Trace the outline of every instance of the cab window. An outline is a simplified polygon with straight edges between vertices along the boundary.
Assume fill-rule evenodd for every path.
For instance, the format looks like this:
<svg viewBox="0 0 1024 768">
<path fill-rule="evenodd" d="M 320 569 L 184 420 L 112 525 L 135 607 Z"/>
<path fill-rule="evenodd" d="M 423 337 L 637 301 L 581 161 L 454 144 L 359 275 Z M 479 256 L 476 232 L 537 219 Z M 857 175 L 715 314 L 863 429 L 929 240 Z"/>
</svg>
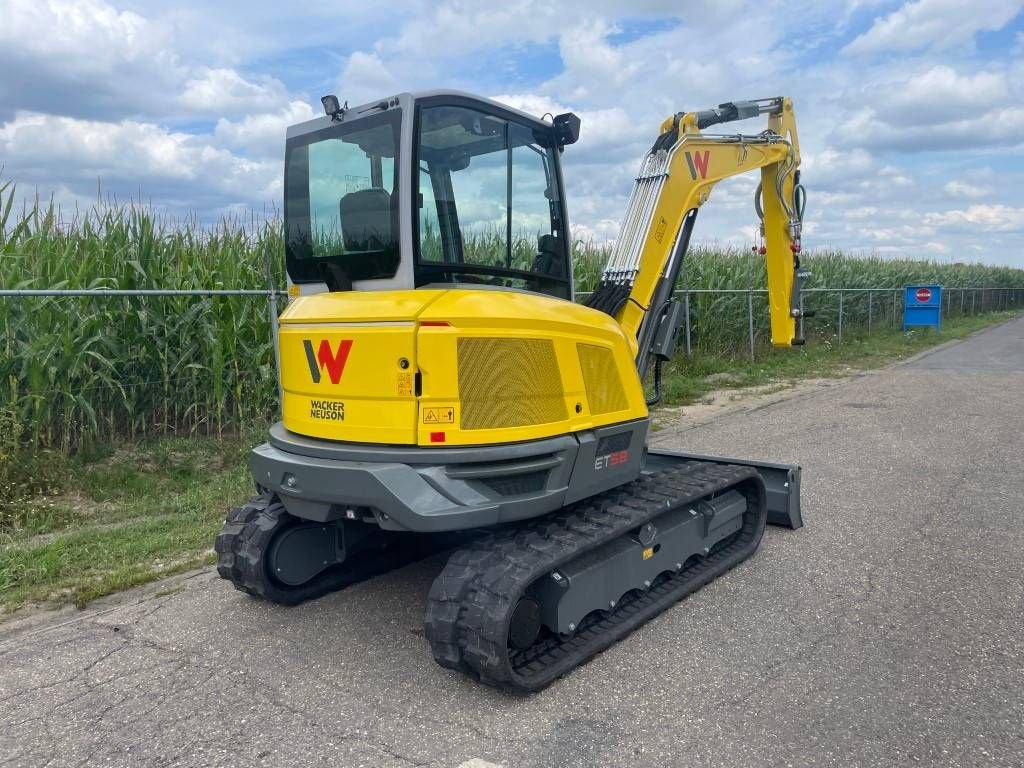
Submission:
<svg viewBox="0 0 1024 768">
<path fill-rule="evenodd" d="M 417 159 L 419 164 L 417 201 L 420 206 L 416 274 L 417 284 L 444 282 L 483 283 L 531 290 L 569 297 L 569 269 L 553 151 L 547 127 L 533 127 L 463 106 L 422 107 L 418 118 Z"/>
</svg>

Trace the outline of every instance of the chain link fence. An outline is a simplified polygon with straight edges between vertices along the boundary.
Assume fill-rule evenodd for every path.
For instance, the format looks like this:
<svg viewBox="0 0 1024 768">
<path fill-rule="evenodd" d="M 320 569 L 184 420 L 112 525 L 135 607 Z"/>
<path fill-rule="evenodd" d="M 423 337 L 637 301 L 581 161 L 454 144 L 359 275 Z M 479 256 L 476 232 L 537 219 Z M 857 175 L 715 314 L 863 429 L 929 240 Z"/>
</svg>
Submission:
<svg viewBox="0 0 1024 768">
<path fill-rule="evenodd" d="M 275 289 L 34 289 L 0 288 L 0 423 L 9 441 L 68 451 L 80 446 L 118 438 L 183 432 L 215 434 L 272 417 L 279 401 L 276 336 L 278 316 L 287 292 Z M 756 357 L 769 349 L 770 335 L 766 289 L 681 289 L 676 295 L 686 311 L 679 352 Z M 802 307 L 814 316 L 800 319 L 800 333 L 811 342 L 841 344 L 845 338 L 901 328 L 903 288 L 814 288 L 803 291 Z M 946 318 L 1024 308 L 1024 288 L 945 288 L 941 314 Z"/>
<path fill-rule="evenodd" d="M 767 306 L 767 289 L 680 289 L 673 294 L 684 306 L 682 342 L 687 356 L 696 352 L 745 352 L 755 361 L 759 349 L 768 345 L 770 334 Z M 904 288 L 809 288 L 802 291 L 799 307 L 808 315 L 799 319 L 798 336 L 811 339 L 826 337 L 841 345 L 845 335 L 874 333 L 884 329 L 894 330 L 902 327 Z M 993 287 L 974 288 L 943 288 L 942 318 L 970 316 L 991 312 L 1024 308 L 1024 289 Z M 585 300 L 589 292 L 576 293 L 578 301 Z"/>
</svg>

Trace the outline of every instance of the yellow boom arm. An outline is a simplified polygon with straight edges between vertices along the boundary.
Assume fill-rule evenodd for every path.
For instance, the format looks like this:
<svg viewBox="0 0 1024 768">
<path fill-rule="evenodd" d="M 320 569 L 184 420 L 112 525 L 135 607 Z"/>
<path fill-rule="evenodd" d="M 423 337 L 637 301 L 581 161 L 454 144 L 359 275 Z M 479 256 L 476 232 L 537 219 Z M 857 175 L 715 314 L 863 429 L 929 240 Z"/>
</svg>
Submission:
<svg viewBox="0 0 1024 768">
<path fill-rule="evenodd" d="M 647 359 L 673 325 L 671 297 L 688 243 L 697 210 L 708 199 L 715 184 L 727 177 L 761 169 L 763 226 L 772 342 L 779 347 L 803 342 L 796 338 L 799 290 L 803 274 L 799 270 L 801 198 L 797 192 L 800 157 L 794 110 L 789 98 L 723 104 L 717 109 L 677 114 L 663 122 L 658 140 L 644 158 L 615 248 L 604 271 L 600 286 L 588 303 L 611 313 L 637 342 L 638 367 L 644 372 Z M 768 113 L 768 129 L 757 135 L 702 135 L 703 127 Z"/>
</svg>

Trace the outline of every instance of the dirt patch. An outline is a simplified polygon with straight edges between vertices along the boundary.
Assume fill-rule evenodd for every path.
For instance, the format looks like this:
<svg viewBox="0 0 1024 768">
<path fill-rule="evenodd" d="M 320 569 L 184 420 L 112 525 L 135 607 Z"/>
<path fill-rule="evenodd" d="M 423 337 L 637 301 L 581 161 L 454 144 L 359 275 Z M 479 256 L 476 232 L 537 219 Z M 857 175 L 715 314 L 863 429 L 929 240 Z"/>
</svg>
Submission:
<svg viewBox="0 0 1024 768">
<path fill-rule="evenodd" d="M 105 502 L 98 502 L 76 491 L 71 491 L 49 496 L 44 496 L 28 500 L 24 503 L 34 507 L 47 508 L 59 507 L 77 518 L 87 519 L 96 516 L 97 512 L 103 511 L 110 505 Z"/>
<path fill-rule="evenodd" d="M 686 429 L 703 423 L 722 414 L 762 407 L 767 404 L 831 387 L 841 382 L 842 378 L 814 378 L 816 379 L 782 380 L 748 387 L 719 389 L 708 392 L 697 403 L 656 409 L 653 413 L 654 431 Z"/>
</svg>

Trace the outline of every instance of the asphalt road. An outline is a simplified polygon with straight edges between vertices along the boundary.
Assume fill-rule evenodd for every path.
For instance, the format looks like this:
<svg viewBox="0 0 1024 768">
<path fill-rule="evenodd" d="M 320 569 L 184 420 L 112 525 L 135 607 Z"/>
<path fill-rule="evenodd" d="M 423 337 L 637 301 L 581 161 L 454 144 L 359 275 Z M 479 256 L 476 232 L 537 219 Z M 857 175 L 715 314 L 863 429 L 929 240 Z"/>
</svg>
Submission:
<svg viewBox="0 0 1024 768">
<path fill-rule="evenodd" d="M 87 609 L 0 629 L 0 765 L 447 766 L 753 766 L 1024 765 L 1024 457 L 1024 318 L 905 364 L 800 394 L 751 403 L 701 424 L 657 433 L 656 443 L 699 452 L 770 458 L 804 465 L 804 530 L 769 529 L 758 555 L 542 693 L 525 699 L 503 695 L 434 666 L 422 635 L 424 597 L 441 561 L 429 560 L 302 607 L 286 609 L 252 601 L 206 571 Z"/>
</svg>

